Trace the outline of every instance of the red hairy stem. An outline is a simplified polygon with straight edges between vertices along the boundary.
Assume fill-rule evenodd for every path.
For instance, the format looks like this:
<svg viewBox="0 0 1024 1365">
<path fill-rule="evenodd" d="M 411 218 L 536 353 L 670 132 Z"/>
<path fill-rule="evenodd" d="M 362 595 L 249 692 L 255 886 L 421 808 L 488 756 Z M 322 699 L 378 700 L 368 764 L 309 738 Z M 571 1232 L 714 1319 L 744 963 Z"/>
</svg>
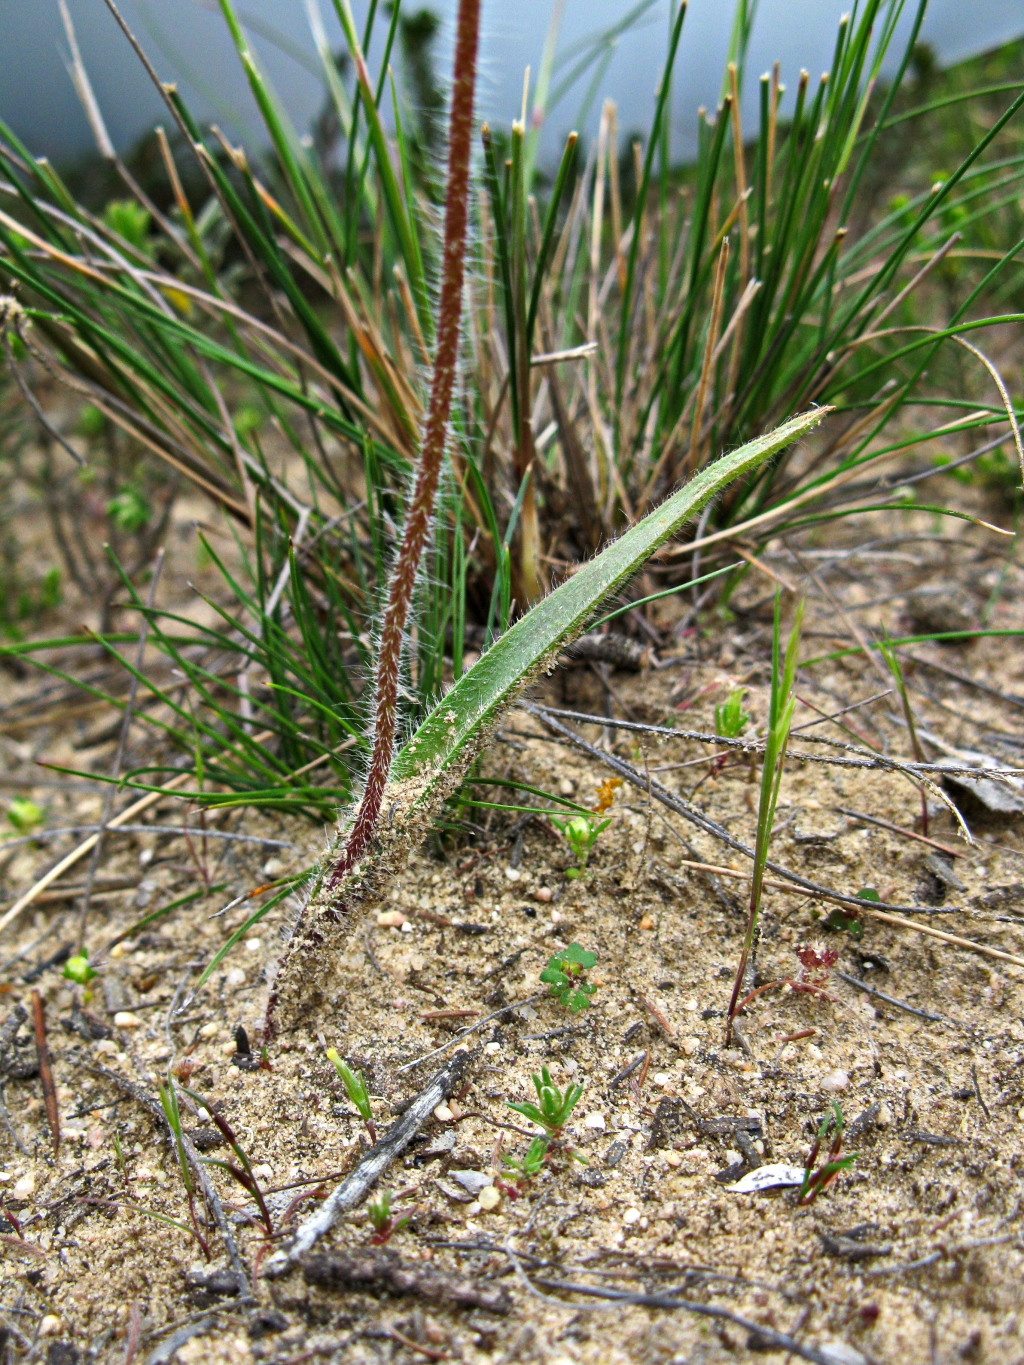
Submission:
<svg viewBox="0 0 1024 1365">
<path fill-rule="evenodd" d="M 378 821 L 395 748 L 398 725 L 398 699 L 404 634 L 419 568 L 428 538 L 445 448 L 458 357 L 469 204 L 469 177 L 480 10 L 480 0 L 459 0 L 449 128 L 449 147 L 442 269 L 435 358 L 430 398 L 417 468 L 400 547 L 391 572 L 377 658 L 375 714 L 371 760 L 366 783 L 345 848 L 330 873 L 328 890 L 342 880 L 364 854 Z"/>
</svg>

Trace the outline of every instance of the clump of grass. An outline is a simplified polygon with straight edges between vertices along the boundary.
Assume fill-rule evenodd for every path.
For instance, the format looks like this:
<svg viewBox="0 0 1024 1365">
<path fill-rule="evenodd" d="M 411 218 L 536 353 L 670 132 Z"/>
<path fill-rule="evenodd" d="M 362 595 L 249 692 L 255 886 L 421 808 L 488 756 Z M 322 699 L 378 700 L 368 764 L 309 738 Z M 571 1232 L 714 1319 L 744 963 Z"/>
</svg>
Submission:
<svg viewBox="0 0 1024 1365">
<path fill-rule="evenodd" d="M 534 133 L 519 119 L 506 140 L 484 129 L 482 194 L 473 196 L 469 171 L 478 5 L 459 6 L 443 233 L 435 234 L 437 181 L 399 98 L 391 137 L 382 110 L 397 10 L 376 73 L 344 5 L 345 71 L 316 30 L 343 169 L 340 175 L 294 131 L 254 58 L 231 0 L 220 5 L 269 135 L 273 156 L 261 163 L 196 121 L 173 86 L 161 84 L 174 136 L 157 136 L 171 210 L 156 206 L 111 153 L 127 196 L 95 214 L 11 132 L 0 127 L 0 276 L 4 351 L 20 383 L 45 370 L 70 385 L 109 430 L 218 505 L 226 528 L 202 543 L 216 581 L 217 624 L 202 626 L 141 601 L 134 583 L 140 566 L 113 555 L 110 568 L 161 663 L 140 675 L 138 718 L 161 743 L 152 761 L 110 780 L 145 789 L 191 771 L 196 802 L 288 807 L 318 819 L 357 797 L 341 843 L 319 873 L 280 980 L 287 987 L 298 962 L 323 957 L 339 923 L 388 876 L 460 781 L 506 707 L 689 518 L 718 498 L 699 546 L 723 554 L 723 530 L 756 538 L 850 513 L 879 465 L 929 437 L 911 410 L 936 404 L 925 377 L 944 344 L 993 321 L 970 311 L 1007 279 L 1015 252 L 1001 252 L 934 327 L 892 317 L 940 264 L 971 268 L 947 236 L 954 208 L 985 217 L 1003 182 L 985 157 L 1024 103 L 1018 94 L 940 182 L 850 233 L 846 228 L 891 121 L 900 79 L 875 101 L 869 97 L 894 34 L 901 0 L 869 0 L 840 26 L 831 75 L 816 88 L 802 75 L 792 116 L 784 121 L 778 72 L 762 81 L 758 127 L 742 128 L 739 99 L 749 24 L 739 25 L 718 111 L 701 117 L 694 164 L 673 164 L 667 98 L 683 37 L 685 7 L 675 10 L 658 99 L 630 189 L 620 176 L 614 111 L 606 109 L 594 159 L 580 172 L 572 137 L 545 195 L 537 172 Z M 151 538 L 168 506 L 144 522 L 149 485 L 118 481 L 108 505 L 119 533 Z M 968 431 L 1009 421 L 1019 445 L 1012 402 L 1000 392 L 941 419 L 938 430 Z M 783 454 L 825 410 L 789 417 L 813 402 L 843 409 L 826 442 L 794 461 Z M 626 527 L 626 534 L 545 598 L 552 575 Z M 103 630 L 102 645 L 131 671 L 121 648 L 141 633 Z M 691 561 L 671 554 L 658 569 L 679 586 Z M 471 211 L 478 239 L 478 271 L 465 283 Z M 471 670 L 466 651 L 497 640 Z M 759 889 L 743 954 L 746 962 L 756 928 Z M 245 928 L 289 892 L 280 887 Z M 976 349 L 987 383 L 999 376 Z"/>
</svg>

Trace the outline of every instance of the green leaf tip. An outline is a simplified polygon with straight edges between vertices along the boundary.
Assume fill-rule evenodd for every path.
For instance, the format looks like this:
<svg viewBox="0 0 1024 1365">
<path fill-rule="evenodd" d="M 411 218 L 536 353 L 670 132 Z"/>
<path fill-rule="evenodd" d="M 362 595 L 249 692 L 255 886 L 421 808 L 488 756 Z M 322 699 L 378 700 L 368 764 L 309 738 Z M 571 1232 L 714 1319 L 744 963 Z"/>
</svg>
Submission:
<svg viewBox="0 0 1024 1365">
<path fill-rule="evenodd" d="M 485 733 L 488 724 L 504 710 L 527 683 L 553 661 L 558 652 L 578 636 L 595 611 L 642 567 L 644 562 L 731 483 L 753 471 L 818 425 L 831 409 L 821 407 L 799 415 L 706 466 L 682 488 L 581 567 L 512 626 L 452 687 L 397 755 L 390 775 L 393 782 L 404 781 L 448 768 Z"/>
</svg>

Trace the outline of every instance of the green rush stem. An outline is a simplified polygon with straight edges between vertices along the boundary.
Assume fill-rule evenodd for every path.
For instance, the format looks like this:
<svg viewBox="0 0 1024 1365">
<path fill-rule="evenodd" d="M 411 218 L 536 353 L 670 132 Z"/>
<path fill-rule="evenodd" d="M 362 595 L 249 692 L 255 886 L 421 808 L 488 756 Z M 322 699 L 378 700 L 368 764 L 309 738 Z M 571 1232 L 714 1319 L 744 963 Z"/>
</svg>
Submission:
<svg viewBox="0 0 1024 1365">
<path fill-rule="evenodd" d="M 398 702 L 404 633 L 419 568 L 429 534 L 444 453 L 458 357 L 469 204 L 469 175 L 480 8 L 480 0 L 460 0 L 458 15 L 449 129 L 449 150 L 442 267 L 435 360 L 429 405 L 415 479 L 399 551 L 391 572 L 377 658 L 375 716 L 371 760 L 366 783 L 346 845 L 330 874 L 328 890 L 338 885 L 359 860 L 369 844 L 378 821 L 395 748 L 398 725 Z"/>
</svg>

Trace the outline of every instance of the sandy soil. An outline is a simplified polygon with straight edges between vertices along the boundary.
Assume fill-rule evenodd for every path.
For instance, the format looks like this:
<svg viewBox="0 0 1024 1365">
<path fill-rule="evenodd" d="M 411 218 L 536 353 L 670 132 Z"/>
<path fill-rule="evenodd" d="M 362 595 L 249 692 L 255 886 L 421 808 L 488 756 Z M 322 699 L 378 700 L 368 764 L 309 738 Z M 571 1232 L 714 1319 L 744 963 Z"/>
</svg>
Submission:
<svg viewBox="0 0 1024 1365">
<path fill-rule="evenodd" d="M 568 848 L 545 818 L 469 810 L 476 834 L 424 848 L 337 965 L 337 1001 L 305 1029 L 274 1041 L 264 1070 L 238 1052 L 237 1025 L 251 1033 L 292 905 L 254 927 L 196 999 L 179 1008 L 203 964 L 252 907 L 210 919 L 231 897 L 311 860 L 323 847 L 323 832 L 276 815 L 214 820 L 213 826 L 286 846 L 144 834 L 111 837 L 100 865 L 88 936 L 101 970 L 86 999 L 53 958 L 74 943 L 86 856 L 3 933 L 0 1026 L 21 1004 L 29 1017 L 3 1052 L 5 1121 L 0 1127 L 3 1347 L 5 1361 L 228 1361 L 702 1362 L 786 1358 L 747 1326 L 674 1308 L 586 1298 L 570 1285 L 696 1301 L 792 1337 L 838 1362 L 1024 1362 L 1024 1239 L 1020 1129 L 1024 1116 L 1024 969 L 1010 961 L 865 915 L 862 940 L 822 928 L 830 904 L 789 887 L 767 891 L 757 981 L 800 980 L 799 948 L 839 949 L 839 960 L 818 994 L 771 987 L 742 1013 L 743 1046 L 725 1047 L 724 1020 L 745 917 L 744 860 L 633 786 L 611 789 L 610 819 L 584 879 L 567 880 Z M 913 920 L 1021 960 L 1024 952 L 1024 822 L 963 801 L 977 844 L 968 847 L 933 797 L 930 845 L 859 817 L 918 830 L 920 793 L 903 775 L 790 762 L 784 781 L 771 857 L 810 880 L 848 895 L 870 885 L 885 902 L 922 907 Z M 221 1236 L 196 1198 L 210 1263 L 189 1229 L 188 1202 L 175 1154 L 151 1105 L 169 1068 L 218 1108 L 245 1148 L 280 1238 L 368 1151 L 368 1139 L 324 1052 L 330 1045 L 367 1075 L 380 1133 L 459 1045 L 470 1053 L 463 1083 L 381 1181 L 410 1223 L 375 1250 L 365 1208 L 357 1209 L 323 1244 L 377 1279 L 364 1289 L 325 1287 L 299 1271 L 272 1281 L 255 1274 L 255 1303 L 239 1303 Z M 912 631 L 930 607 L 993 604 L 990 628 L 1024 627 L 1022 570 L 978 528 L 893 546 L 881 542 L 841 561 L 811 538 L 801 567 L 779 546 L 766 562 L 810 596 L 803 660 L 849 643 L 852 624 Z M 771 582 L 756 575 L 737 593 L 732 623 L 704 621 L 702 638 L 670 632 L 657 667 L 635 675 L 579 666 L 556 676 L 544 696 L 550 703 L 650 723 L 713 730 L 715 706 L 740 682 L 755 725 L 765 720 Z M 1012 638 L 919 647 L 910 676 L 918 725 L 945 742 L 1020 764 L 1024 659 Z M 50 828 L 96 821 L 102 800 L 84 783 L 39 775 L 36 756 L 63 761 L 107 721 L 100 709 L 74 713 L 60 688 L 39 702 L 40 678 L 5 677 L 8 698 L 46 720 L 3 731 L 7 788 L 44 804 Z M 756 786 L 748 760 L 697 743 L 587 726 L 579 733 L 696 804 L 745 842 L 753 835 Z M 491 749 L 486 771 L 596 806 L 609 770 L 516 711 Z M 517 1186 L 502 1158 L 524 1156 L 530 1127 L 505 1102 L 531 1098 L 530 1075 L 546 1064 L 557 1084 L 585 1086 L 566 1136 L 588 1165 L 563 1156 Z M 744 1195 L 724 1187 L 763 1163 L 805 1164 L 815 1131 L 838 1101 L 856 1160 L 816 1202 L 800 1207 L 791 1188 Z M 889 685 L 859 655 L 802 666 L 797 726 L 881 692 Z M 542 993 L 539 971 L 569 941 L 597 952 L 592 1007 L 575 1017 Z M 907 737 L 889 695 L 832 724 L 805 731 L 908 754 Z M 252 1198 L 223 1168 L 209 1167 L 251 1279 L 270 1251 Z M 79 840 L 0 847 L 5 907 Z M 43 1007 L 61 1138 L 55 1154 L 33 1042 L 33 995 Z M 223 887 L 110 947 L 139 916 L 203 888 L 203 875 Z M 232 1155 L 206 1117 L 184 1109 L 184 1126 L 211 1159 Z M 145 817 L 169 825 L 183 817 L 171 799 Z M 738 878 L 684 866 L 689 860 L 737 870 Z M 105 770 L 110 732 L 87 759 Z M 508 1007 L 461 1042 L 456 1032 Z"/>
</svg>

